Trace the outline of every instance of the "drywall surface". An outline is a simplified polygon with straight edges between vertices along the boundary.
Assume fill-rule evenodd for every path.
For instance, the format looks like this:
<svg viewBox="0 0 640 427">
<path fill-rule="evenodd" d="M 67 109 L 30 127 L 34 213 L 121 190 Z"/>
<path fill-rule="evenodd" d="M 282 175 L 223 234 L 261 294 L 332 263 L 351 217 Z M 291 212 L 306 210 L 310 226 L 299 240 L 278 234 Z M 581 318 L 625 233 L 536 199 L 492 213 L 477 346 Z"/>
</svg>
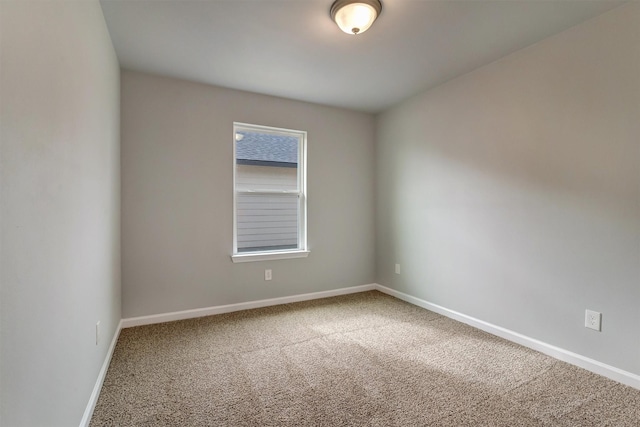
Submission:
<svg viewBox="0 0 640 427">
<path fill-rule="evenodd" d="M 120 319 L 120 284 L 119 67 L 98 1 L 65 1 L 43 2 L 2 0 L 0 4 L 1 51 L 0 92 L 1 103 L 0 198 L 0 322 L 0 426 L 74 426 L 79 424 Z M 101 322 L 102 341 L 95 345 L 95 324 Z"/>
<path fill-rule="evenodd" d="M 375 277 L 374 220 L 374 119 L 372 115 L 215 87 L 186 81 L 123 70 L 121 91 L 122 125 L 122 232 L 123 258 L 123 317 L 133 317 L 322 291 L 371 283 Z M 308 258 L 234 264 L 231 260 L 233 216 L 233 121 L 307 131 L 308 171 L 308 241 L 311 252 Z M 273 269 L 273 281 L 264 281 L 265 268 Z"/>
<path fill-rule="evenodd" d="M 640 3 L 633 2 L 408 100 L 377 118 L 377 280 L 380 284 L 636 374 L 640 374 L 640 185 Z M 586 308 L 603 312 L 602 333 L 583 328 Z M 394 274 L 394 263 L 401 263 L 401 275 Z"/>
</svg>

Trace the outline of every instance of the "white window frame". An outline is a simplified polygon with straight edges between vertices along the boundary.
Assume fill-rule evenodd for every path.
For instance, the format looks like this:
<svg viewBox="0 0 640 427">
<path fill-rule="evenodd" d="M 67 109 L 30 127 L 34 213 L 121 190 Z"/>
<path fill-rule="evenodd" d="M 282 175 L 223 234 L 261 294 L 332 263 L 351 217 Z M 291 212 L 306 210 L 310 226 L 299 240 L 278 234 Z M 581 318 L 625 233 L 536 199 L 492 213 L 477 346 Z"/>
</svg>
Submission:
<svg viewBox="0 0 640 427">
<path fill-rule="evenodd" d="M 306 174 L 307 158 L 307 132 L 303 131 L 237 122 L 233 122 L 233 247 L 231 258 L 234 263 L 242 262 L 265 261 L 296 258 L 306 258 L 310 252 L 307 245 L 307 178 Z M 245 191 L 238 191 L 236 187 L 236 141 L 235 137 L 238 130 L 248 130 L 279 135 L 294 136 L 299 138 L 297 174 L 298 174 L 298 191 L 281 191 L 277 193 L 293 193 L 298 195 L 298 248 L 292 249 L 246 252 L 239 253 L 237 242 L 237 195 Z M 266 191 L 246 191 L 247 193 L 260 194 L 268 194 L 274 192 Z"/>
</svg>

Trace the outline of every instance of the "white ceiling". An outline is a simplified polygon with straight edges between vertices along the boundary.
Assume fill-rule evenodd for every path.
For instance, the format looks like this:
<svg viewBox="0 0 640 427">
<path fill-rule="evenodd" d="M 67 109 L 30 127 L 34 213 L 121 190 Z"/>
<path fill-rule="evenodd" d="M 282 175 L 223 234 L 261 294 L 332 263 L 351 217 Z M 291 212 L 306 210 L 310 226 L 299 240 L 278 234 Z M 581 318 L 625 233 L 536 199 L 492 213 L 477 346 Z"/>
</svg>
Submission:
<svg viewBox="0 0 640 427">
<path fill-rule="evenodd" d="M 328 15 L 332 0 L 100 0 L 121 67 L 226 87 L 370 112 L 379 112 L 410 96 L 472 70 L 604 12 L 624 2 L 614 0 L 383 0 L 383 12 L 369 31 L 356 37 L 342 33 Z"/>
</svg>

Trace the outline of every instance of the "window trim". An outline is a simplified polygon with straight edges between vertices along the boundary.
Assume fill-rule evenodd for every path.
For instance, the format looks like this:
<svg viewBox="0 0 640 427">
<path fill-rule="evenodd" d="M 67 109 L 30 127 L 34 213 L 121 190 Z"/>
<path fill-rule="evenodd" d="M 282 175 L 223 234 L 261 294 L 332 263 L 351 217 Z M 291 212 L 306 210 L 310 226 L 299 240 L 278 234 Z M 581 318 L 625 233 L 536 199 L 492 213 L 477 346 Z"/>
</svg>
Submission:
<svg viewBox="0 0 640 427">
<path fill-rule="evenodd" d="M 234 122 L 232 139 L 233 143 L 233 242 L 231 258 L 234 263 L 297 258 L 306 258 L 310 252 L 307 242 L 307 179 L 306 175 L 307 157 L 307 132 L 305 131 L 251 124 L 239 122 Z M 236 190 L 236 135 L 238 128 L 277 134 L 293 134 L 299 138 L 297 177 L 299 185 L 299 191 L 294 192 L 299 195 L 298 230 L 298 245 L 296 249 L 244 252 L 238 252 L 237 245 L 237 195 L 245 191 Z M 288 191 L 280 191 L 277 193 L 291 193 Z"/>
<path fill-rule="evenodd" d="M 280 251 L 273 251 L 253 252 L 236 254 L 231 256 L 233 262 L 236 263 L 252 262 L 257 261 L 267 261 L 285 259 L 306 258 L 310 254 L 310 250 L 284 250 Z"/>
</svg>

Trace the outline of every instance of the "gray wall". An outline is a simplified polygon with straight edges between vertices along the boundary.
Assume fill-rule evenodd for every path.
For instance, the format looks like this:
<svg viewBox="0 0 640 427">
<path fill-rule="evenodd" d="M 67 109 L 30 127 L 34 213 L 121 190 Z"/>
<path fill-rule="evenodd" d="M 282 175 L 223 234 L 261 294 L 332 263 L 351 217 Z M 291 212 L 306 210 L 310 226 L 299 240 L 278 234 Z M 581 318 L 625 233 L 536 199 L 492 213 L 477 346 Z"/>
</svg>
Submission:
<svg viewBox="0 0 640 427">
<path fill-rule="evenodd" d="M 640 3 L 633 2 L 415 97 L 380 115 L 377 126 L 377 275 L 379 283 L 426 300 L 640 375 L 640 158 Z M 583 327 L 585 308 L 603 312 L 603 329 L 601 334 Z M 394 262 L 402 265 L 402 275 L 394 275 Z"/>
<path fill-rule="evenodd" d="M 0 205 L 0 402 L 0 424 L 4 426 L 71 426 L 79 424 L 120 318 L 120 279 L 119 82 L 119 68 L 99 4 L 95 1 L 71 2 L 1 1 L 1 48 Z M 95 323 L 101 321 L 102 342 L 95 346 Z"/>
<path fill-rule="evenodd" d="M 123 318 L 321 291 L 370 283 L 375 279 L 374 224 L 374 118 L 370 115 L 128 71 L 123 71 L 121 91 L 122 105 L 122 196 Z M 233 121 L 308 131 L 308 239 L 311 252 L 309 258 L 232 264 L 233 130 Z M 273 281 L 263 281 L 265 268 L 273 269 Z"/>
</svg>

